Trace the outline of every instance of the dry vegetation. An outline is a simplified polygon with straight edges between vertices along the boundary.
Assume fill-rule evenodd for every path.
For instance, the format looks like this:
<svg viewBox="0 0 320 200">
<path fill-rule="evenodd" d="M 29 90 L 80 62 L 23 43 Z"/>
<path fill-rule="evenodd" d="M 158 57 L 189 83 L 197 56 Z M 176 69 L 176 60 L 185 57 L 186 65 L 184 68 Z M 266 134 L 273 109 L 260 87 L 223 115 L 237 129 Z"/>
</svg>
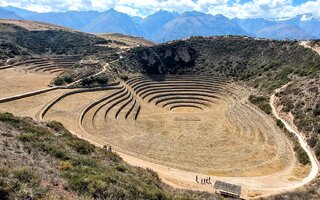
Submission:
<svg viewBox="0 0 320 200">
<path fill-rule="evenodd" d="M 312 78 L 295 82 L 289 85 L 286 90 L 278 94 L 279 100 L 283 106 L 282 111 L 292 116 L 291 121 L 297 126 L 299 130 L 306 135 L 309 144 L 314 150 L 319 160 L 320 158 L 320 101 L 320 74 L 317 74 Z"/>
<path fill-rule="evenodd" d="M 64 27 L 51 24 L 40 22 L 31 21 L 21 20 L 2 19 L 1 19 L 0 18 L 0 23 L 3 24 L 8 24 L 21 27 L 26 29 L 30 31 L 37 31 L 54 30 L 60 30 L 71 31 L 76 32 L 71 29 Z M 2 29 L 1 31 L 3 31 Z"/>
<path fill-rule="evenodd" d="M 141 46 L 152 46 L 156 44 L 152 42 L 139 37 L 130 36 L 121 34 L 113 33 L 109 33 L 111 34 L 100 34 L 96 35 L 108 41 L 112 41 L 109 44 L 110 47 L 123 49 L 128 49 Z"/>
<path fill-rule="evenodd" d="M 12 96 L 24 93 L 31 92 L 36 90 L 43 89 L 47 88 L 52 79 L 57 75 L 55 74 L 31 73 L 26 72 L 22 70 L 16 69 L 4 69 L 6 70 L 1 70 L 0 89 L 0 98 Z"/>
</svg>

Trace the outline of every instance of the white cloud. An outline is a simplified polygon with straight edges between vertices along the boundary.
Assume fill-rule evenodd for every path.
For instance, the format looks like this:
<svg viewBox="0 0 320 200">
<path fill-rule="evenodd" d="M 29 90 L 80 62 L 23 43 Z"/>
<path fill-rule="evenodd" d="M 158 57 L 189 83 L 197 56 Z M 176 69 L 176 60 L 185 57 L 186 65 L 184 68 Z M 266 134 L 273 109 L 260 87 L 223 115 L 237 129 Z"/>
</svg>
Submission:
<svg viewBox="0 0 320 200">
<path fill-rule="evenodd" d="M 116 10 L 120 12 L 126 13 L 132 16 L 138 16 L 139 14 L 139 10 L 137 9 L 132 8 L 132 7 L 120 5 L 118 7 L 117 5 L 113 8 Z"/>
<path fill-rule="evenodd" d="M 195 10 L 212 14 L 222 14 L 230 18 L 236 17 L 243 18 L 255 18 L 260 17 L 269 18 L 292 17 L 298 15 L 298 14 L 311 13 L 316 17 L 320 17 L 320 0 L 311 0 L 297 6 L 293 6 L 293 0 L 252 0 L 246 3 L 242 4 L 240 0 L 174 0 L 176 1 L 168 0 L 36 0 L 1 0 L 0 5 L 5 6 L 10 5 L 22 8 L 26 8 L 35 11 L 41 12 L 56 11 L 79 10 L 95 10 L 104 11 L 111 8 L 114 8 L 119 11 L 124 12 L 130 15 L 139 15 L 144 17 L 157 11 L 160 9 L 171 11 L 176 11 L 180 13 L 186 11 Z"/>
</svg>

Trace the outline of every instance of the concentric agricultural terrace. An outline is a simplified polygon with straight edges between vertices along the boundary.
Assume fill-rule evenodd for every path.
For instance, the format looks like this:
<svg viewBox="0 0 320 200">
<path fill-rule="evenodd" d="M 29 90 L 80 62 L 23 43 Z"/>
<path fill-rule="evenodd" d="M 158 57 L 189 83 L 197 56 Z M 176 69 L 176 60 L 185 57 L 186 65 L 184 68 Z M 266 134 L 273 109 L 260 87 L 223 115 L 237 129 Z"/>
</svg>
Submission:
<svg viewBox="0 0 320 200">
<path fill-rule="evenodd" d="M 188 173 L 197 173 L 212 176 L 228 177 L 238 184 L 247 184 L 248 188 L 279 187 L 284 187 L 299 180 L 309 172 L 295 173 L 301 171 L 292 150 L 292 146 L 284 134 L 275 124 L 274 120 L 246 100 L 251 93 L 249 89 L 225 78 L 214 76 L 205 76 L 169 75 L 167 76 L 138 76 L 109 87 L 93 89 L 76 89 L 56 88 L 40 94 L 29 95 L 22 98 L 0 101 L 0 110 L 12 112 L 17 115 L 30 116 L 36 119 L 45 121 L 54 120 L 62 122 L 68 129 L 82 137 L 98 144 L 110 145 L 120 153 L 147 163 L 155 163 L 159 166 L 165 166 L 169 169 L 175 169 Z M 29 92 L 33 90 L 40 89 L 56 74 L 66 68 L 58 65 L 69 64 L 64 58 L 49 59 L 34 59 L 1 68 L 1 98 L 16 95 L 13 91 L 17 93 Z M 162 176 L 182 187 L 186 187 L 180 181 L 171 179 L 169 173 Z M 254 181 L 250 181 L 244 177 L 252 177 Z M 32 79 L 23 79 L 21 74 Z M 231 177 L 243 177 L 238 180 Z M 183 176 L 180 172 L 176 177 Z M 194 181 L 192 176 L 189 181 Z"/>
</svg>

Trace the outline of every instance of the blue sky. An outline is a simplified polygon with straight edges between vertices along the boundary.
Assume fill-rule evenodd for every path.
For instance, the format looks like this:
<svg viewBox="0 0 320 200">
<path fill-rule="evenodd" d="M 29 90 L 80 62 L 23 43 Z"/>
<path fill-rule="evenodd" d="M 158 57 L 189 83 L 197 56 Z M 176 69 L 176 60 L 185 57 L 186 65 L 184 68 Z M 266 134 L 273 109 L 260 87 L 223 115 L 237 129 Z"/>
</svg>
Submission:
<svg viewBox="0 0 320 200">
<path fill-rule="evenodd" d="M 170 0 L 0 0 L 0 6 L 7 6 L 9 5 L 34 11 L 41 12 L 66 11 L 73 10 L 93 10 L 104 11 L 113 8 L 119 11 L 124 12 L 132 16 L 136 16 L 136 15 L 144 17 L 157 11 L 160 9 L 179 12 L 179 13 L 194 10 L 212 14 L 222 14 L 230 18 L 236 17 L 241 18 L 255 18 L 259 17 L 268 18 L 281 18 L 292 17 L 300 14 L 311 13 L 315 17 L 320 18 L 320 0 L 250 0 L 178 0 L 174 1 Z"/>
</svg>

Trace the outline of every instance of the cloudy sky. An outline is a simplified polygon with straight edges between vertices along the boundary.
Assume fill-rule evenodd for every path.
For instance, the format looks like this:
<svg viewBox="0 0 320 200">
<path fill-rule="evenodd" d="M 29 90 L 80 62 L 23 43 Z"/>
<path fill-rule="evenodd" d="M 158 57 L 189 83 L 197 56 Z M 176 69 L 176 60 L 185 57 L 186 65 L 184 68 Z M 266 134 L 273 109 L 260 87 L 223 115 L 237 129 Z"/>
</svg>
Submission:
<svg viewBox="0 0 320 200">
<path fill-rule="evenodd" d="M 236 17 L 243 18 L 254 18 L 258 17 L 271 18 L 293 17 L 299 14 L 311 13 L 316 17 L 320 17 L 320 0 L 250 0 L 178 0 L 174 1 L 170 0 L 0 0 L 0 6 L 7 6 L 9 5 L 34 11 L 41 12 L 79 10 L 93 10 L 104 11 L 108 9 L 113 8 L 119 11 L 124 12 L 132 16 L 140 16 L 144 17 L 161 9 L 165 10 L 174 11 L 179 13 L 194 10 L 212 14 L 222 14 L 230 18 Z"/>
</svg>

